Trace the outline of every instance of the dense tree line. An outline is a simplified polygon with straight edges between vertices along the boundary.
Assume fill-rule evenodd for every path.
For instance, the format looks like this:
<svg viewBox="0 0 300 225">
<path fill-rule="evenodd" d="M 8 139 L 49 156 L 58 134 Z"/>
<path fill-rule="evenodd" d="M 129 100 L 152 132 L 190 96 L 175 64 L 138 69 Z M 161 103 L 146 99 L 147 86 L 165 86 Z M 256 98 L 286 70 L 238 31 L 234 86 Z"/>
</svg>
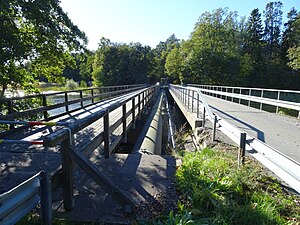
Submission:
<svg viewBox="0 0 300 225">
<path fill-rule="evenodd" d="M 189 40 L 181 42 L 180 47 L 172 50 L 167 58 L 165 67 L 168 75 L 175 81 L 179 83 L 182 82 L 222 85 L 232 85 L 258 87 L 287 88 L 300 89 L 300 83 L 299 65 L 300 15 L 294 8 L 288 13 L 288 20 L 282 31 L 282 2 L 272 2 L 267 4 L 263 13 L 265 20 L 263 24 L 262 20 L 262 16 L 258 9 L 254 9 L 246 21 L 244 17 L 239 19 L 235 12 L 228 12 L 227 9 L 219 9 L 215 10 L 211 13 L 207 12 L 201 15 Z"/>
<path fill-rule="evenodd" d="M 138 44 L 120 44 L 112 43 L 108 40 L 102 39 L 97 50 L 93 56 L 94 62 L 91 67 L 94 81 L 97 85 L 104 84 L 116 84 L 132 82 L 154 82 L 159 81 L 163 78 L 174 83 L 197 83 L 219 85 L 235 85 L 242 86 L 296 89 L 300 89 L 300 76 L 299 72 L 300 66 L 300 15 L 293 7 L 287 15 L 287 22 L 283 25 L 282 2 L 269 2 L 263 12 L 264 22 L 258 9 L 254 9 L 248 18 L 238 16 L 237 12 L 231 12 L 226 9 L 219 8 L 211 12 L 205 12 L 200 17 L 188 40 L 178 40 L 173 34 L 164 42 L 160 42 L 154 49 Z"/>
<path fill-rule="evenodd" d="M 66 78 L 95 85 L 115 85 L 120 84 L 151 83 L 164 80 L 175 83 L 195 83 L 219 85 L 230 85 L 292 89 L 300 89 L 300 14 L 293 7 L 287 15 L 287 22 L 283 24 L 282 2 L 269 2 L 262 13 L 257 9 L 253 10 L 248 18 L 238 16 L 237 12 L 232 12 L 222 8 L 203 13 L 199 18 L 188 40 L 179 40 L 173 35 L 153 48 L 136 43 L 114 43 L 105 38 L 101 39 L 97 50 L 93 52 L 85 50 L 86 39 L 85 34 L 76 27 L 62 10 L 57 0 L 5 0 L 0 2 L 0 41 L 0 74 L 1 98 L 8 87 L 15 89 L 19 87 L 26 88 L 39 79 L 51 81 L 62 81 Z"/>
</svg>

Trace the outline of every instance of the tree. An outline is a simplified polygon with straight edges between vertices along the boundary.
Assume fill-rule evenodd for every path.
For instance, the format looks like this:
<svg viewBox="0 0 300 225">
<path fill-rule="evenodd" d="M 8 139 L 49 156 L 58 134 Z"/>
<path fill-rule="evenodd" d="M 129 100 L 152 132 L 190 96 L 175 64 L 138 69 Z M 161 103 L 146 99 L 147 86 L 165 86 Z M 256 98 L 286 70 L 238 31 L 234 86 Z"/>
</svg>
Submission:
<svg viewBox="0 0 300 225">
<path fill-rule="evenodd" d="M 166 73 L 171 79 L 172 83 L 179 83 L 179 84 L 183 82 L 182 65 L 183 60 L 183 56 L 178 47 L 175 47 L 167 56 L 165 65 Z"/>
<path fill-rule="evenodd" d="M 151 72 L 152 59 L 151 48 L 148 46 L 143 46 L 139 43 L 123 44 L 111 43 L 109 39 L 102 38 L 100 41 L 99 47 L 95 54 L 93 66 L 93 78 L 95 86 L 108 85 L 132 84 L 143 83 L 148 82 L 148 77 Z"/>
<path fill-rule="evenodd" d="M 295 70 L 299 70 L 300 68 L 300 46 L 298 47 L 293 47 L 288 50 L 288 56 L 290 61 L 289 61 L 288 65 Z"/>
<path fill-rule="evenodd" d="M 262 24 L 261 15 L 256 7 L 251 13 L 246 26 L 246 34 L 244 38 L 243 54 L 242 59 L 242 72 L 247 78 L 247 85 L 251 86 L 255 86 L 255 84 L 260 83 L 262 79 L 263 75 L 263 59 L 262 55 L 263 43 L 262 36 L 263 38 L 263 28 Z"/>
<path fill-rule="evenodd" d="M 226 9 L 219 8 L 211 13 L 209 11 L 202 14 L 195 26 L 195 28 L 191 35 L 190 40 L 186 41 L 184 45 L 185 51 L 184 68 L 183 74 L 186 81 L 206 83 L 207 84 L 235 84 L 238 78 L 240 69 L 240 61 L 239 63 L 241 38 L 240 37 L 240 25 L 237 19 L 237 12 L 230 12 Z M 184 71 L 190 71 L 188 73 Z"/>
<path fill-rule="evenodd" d="M 276 2 L 271 2 L 267 4 L 264 12 L 265 20 L 264 38 L 267 43 L 266 53 L 269 59 L 273 59 L 277 57 L 280 51 L 280 37 L 282 21 L 282 11 L 281 9 L 283 5 L 280 1 Z"/>
<path fill-rule="evenodd" d="M 153 51 L 154 55 L 153 73 L 155 76 L 155 78 L 154 79 L 158 81 L 162 78 L 166 78 L 167 75 L 165 66 L 167 57 L 170 52 L 175 48 L 180 46 L 180 42 L 173 33 L 165 42 L 160 42 Z"/>
<path fill-rule="evenodd" d="M 73 60 L 70 54 L 71 51 L 78 51 L 84 48 L 87 41 L 85 34 L 78 29 L 63 11 L 59 4 L 59 0 L 12 0 L 8 1 L 0 1 L 0 28 L 1 32 L 0 37 L 0 84 L 1 88 L 0 97 L 3 97 L 5 90 L 9 87 L 15 88 L 28 86 L 37 78 L 42 74 L 51 80 L 55 80 L 58 76 L 52 76 L 61 74 L 64 67 L 73 63 Z"/>
</svg>

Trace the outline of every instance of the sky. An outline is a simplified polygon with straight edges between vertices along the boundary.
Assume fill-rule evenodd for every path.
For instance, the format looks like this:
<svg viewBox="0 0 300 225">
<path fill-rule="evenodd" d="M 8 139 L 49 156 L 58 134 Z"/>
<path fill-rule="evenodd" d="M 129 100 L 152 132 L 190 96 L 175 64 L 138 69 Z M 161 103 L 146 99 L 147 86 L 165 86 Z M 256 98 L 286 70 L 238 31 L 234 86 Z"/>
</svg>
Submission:
<svg viewBox="0 0 300 225">
<path fill-rule="evenodd" d="M 114 42 L 122 43 L 139 42 L 143 45 L 148 45 L 154 48 L 160 41 L 164 41 L 173 34 L 179 39 L 187 40 L 201 14 L 207 11 L 211 12 L 215 9 L 228 7 L 229 11 L 237 11 L 239 16 L 244 16 L 249 17 L 251 11 L 257 7 L 262 14 L 266 4 L 272 0 L 177 0 L 61 0 L 61 6 L 73 22 L 81 30 L 85 32 L 89 40 L 88 49 L 93 50 L 97 50 L 99 41 L 103 37 L 107 38 Z M 294 6 L 300 12 L 300 0 L 280 0 L 283 4 L 283 18 L 285 21 L 287 12 Z"/>
</svg>

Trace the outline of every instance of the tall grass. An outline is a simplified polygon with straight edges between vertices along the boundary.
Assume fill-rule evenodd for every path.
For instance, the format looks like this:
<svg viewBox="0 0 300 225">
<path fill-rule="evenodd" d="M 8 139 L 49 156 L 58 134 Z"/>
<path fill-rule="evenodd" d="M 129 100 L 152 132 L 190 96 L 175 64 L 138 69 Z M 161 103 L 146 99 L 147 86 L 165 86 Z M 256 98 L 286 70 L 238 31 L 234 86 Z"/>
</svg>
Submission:
<svg viewBox="0 0 300 225">
<path fill-rule="evenodd" d="M 299 201 L 300 198 L 285 193 L 279 181 L 269 176 L 257 165 L 248 159 L 247 163 L 243 168 L 238 168 L 235 154 L 215 149 L 205 149 L 201 152 L 185 153 L 183 157 L 183 163 L 176 173 L 177 185 L 178 189 L 183 196 L 180 209 L 178 214 L 169 216 L 166 220 L 159 219 L 154 222 L 156 224 L 238 224 L 300 224 L 300 218 L 299 214 L 300 210 Z M 182 223 L 174 223 L 172 218 L 180 221 L 181 217 L 186 219 Z"/>
</svg>

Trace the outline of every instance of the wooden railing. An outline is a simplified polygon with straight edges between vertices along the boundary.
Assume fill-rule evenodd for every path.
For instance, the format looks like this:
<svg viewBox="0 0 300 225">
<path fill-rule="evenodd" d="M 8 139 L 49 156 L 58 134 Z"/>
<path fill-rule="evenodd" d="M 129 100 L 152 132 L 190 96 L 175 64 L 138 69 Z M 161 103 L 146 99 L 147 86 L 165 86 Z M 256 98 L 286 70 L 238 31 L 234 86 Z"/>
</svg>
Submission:
<svg viewBox="0 0 300 225">
<path fill-rule="evenodd" d="M 74 163 L 82 169 L 100 185 L 106 192 L 110 194 L 120 203 L 128 208 L 133 209 L 134 205 L 131 199 L 127 196 L 117 187 L 98 169 L 93 165 L 85 155 L 90 153 L 95 150 L 98 146 L 103 145 L 104 154 L 106 158 L 110 157 L 110 154 L 121 141 L 126 142 L 127 138 L 127 130 L 135 127 L 136 120 L 140 117 L 143 109 L 148 105 L 159 90 L 159 86 L 158 85 L 139 90 L 125 98 L 117 101 L 112 101 L 108 106 L 77 121 L 43 138 L 45 147 L 51 147 L 60 146 L 62 168 L 63 194 L 64 206 L 67 211 L 74 207 L 73 182 L 72 174 Z M 91 140 L 88 144 L 83 146 L 79 145 L 75 146 L 74 141 L 74 135 L 93 123 L 100 120 L 103 121 L 103 131 Z M 121 113 L 118 118 L 111 118 L 112 111 L 119 109 Z M 116 136 L 112 139 L 113 134 L 117 128 L 120 130 Z M 129 109 L 126 103 L 131 102 L 130 107 Z"/>
<path fill-rule="evenodd" d="M 21 97 L 6 98 L 0 99 L 0 120 L 36 120 L 36 118 L 39 120 L 48 120 L 56 118 L 75 111 L 85 106 L 88 106 L 108 98 L 114 97 L 120 95 L 146 87 L 143 83 L 138 85 L 107 86 L 96 88 L 90 88 L 78 90 L 61 92 L 57 92 L 45 94 L 32 95 Z M 55 103 L 53 99 L 60 98 L 61 101 Z M 55 113 L 49 113 L 54 110 L 59 111 Z M 10 129 L 14 129 L 14 125 L 10 125 Z M 71 99 L 72 96 L 75 96 L 75 98 Z M 23 109 L 17 109 L 22 107 L 23 105 Z"/>
</svg>

